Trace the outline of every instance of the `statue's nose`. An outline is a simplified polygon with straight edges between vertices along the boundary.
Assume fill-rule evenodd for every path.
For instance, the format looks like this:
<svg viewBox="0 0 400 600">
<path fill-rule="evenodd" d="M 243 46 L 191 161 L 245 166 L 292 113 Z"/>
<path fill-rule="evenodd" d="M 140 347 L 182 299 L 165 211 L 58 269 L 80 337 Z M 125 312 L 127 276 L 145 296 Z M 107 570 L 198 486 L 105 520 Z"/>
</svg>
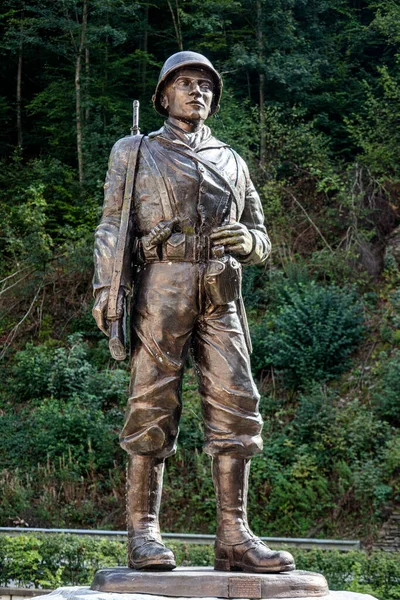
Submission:
<svg viewBox="0 0 400 600">
<path fill-rule="evenodd" d="M 190 94 L 198 96 L 202 95 L 201 94 L 201 92 L 200 87 L 198 82 L 194 82 L 191 84 L 190 93 Z"/>
</svg>

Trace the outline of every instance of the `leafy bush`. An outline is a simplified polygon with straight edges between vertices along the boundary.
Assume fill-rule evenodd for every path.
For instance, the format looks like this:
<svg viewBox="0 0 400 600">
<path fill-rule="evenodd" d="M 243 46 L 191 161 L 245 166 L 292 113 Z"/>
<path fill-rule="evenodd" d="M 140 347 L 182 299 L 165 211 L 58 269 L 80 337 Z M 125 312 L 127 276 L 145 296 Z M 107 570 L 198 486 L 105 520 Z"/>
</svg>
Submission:
<svg viewBox="0 0 400 600">
<path fill-rule="evenodd" d="M 364 331 L 361 305 L 352 291 L 341 289 L 334 285 L 323 287 L 312 281 L 309 285 L 300 285 L 293 287 L 286 287 L 281 296 L 281 302 L 278 314 L 265 315 L 262 325 L 256 328 L 254 339 L 255 347 L 253 363 L 256 370 L 260 371 L 271 365 L 283 373 L 286 384 L 295 387 L 303 386 L 312 380 L 321 381 L 333 378 L 343 372 L 348 364 L 349 355 L 358 346 Z"/>
<path fill-rule="evenodd" d="M 115 566 L 124 564 L 125 558 L 125 546 L 124 542 L 67 535 L 42 535 L 36 536 L 28 534 L 14 537 L 0 536 L 0 581 L 3 586 L 11 581 L 21 586 L 28 586 L 32 584 L 36 587 L 50 588 L 65 585 L 89 584 L 96 570 L 104 566 Z"/>
<path fill-rule="evenodd" d="M 350 135 L 357 144 L 361 150 L 360 155 L 362 162 L 368 166 L 375 176 L 383 177 L 385 181 L 389 177 L 399 178 L 399 144 L 398 129 L 396 125 L 400 112 L 399 72 L 392 76 L 385 65 L 378 69 L 379 76 L 378 80 L 379 94 L 364 80 L 364 88 L 365 100 L 360 111 L 347 120 L 347 129 Z M 398 7 L 394 8 L 394 3 L 392 7 L 393 13 L 387 18 L 386 29 L 391 21 L 397 11 L 396 19 L 398 16 Z M 378 16 L 377 22 L 383 23 L 382 13 L 380 13 L 381 20 Z"/>
<path fill-rule="evenodd" d="M 319 386 L 315 384 L 306 394 L 304 393 L 299 396 L 299 400 L 296 412 L 292 422 L 293 432 L 293 436 L 299 444 L 312 444 L 313 442 L 320 441 L 323 436 L 329 434 L 329 430 L 333 428 L 337 414 L 334 407 L 335 396 L 332 392 L 323 389 Z"/>
<path fill-rule="evenodd" d="M 314 550 L 305 552 L 295 550 L 296 568 L 320 572 L 326 577 L 331 590 L 345 590 L 362 593 L 370 594 L 381 600 L 398 600 L 399 596 L 400 572 L 400 560 L 397 553 L 374 552 L 370 554 L 360 551 L 347 552 Z"/>
<path fill-rule="evenodd" d="M 122 369 L 111 370 L 107 369 L 99 370 L 92 362 L 88 345 L 84 342 L 81 333 L 68 336 L 66 346 L 54 348 L 48 345 L 35 345 L 28 343 L 25 349 L 17 352 L 11 372 L 12 378 L 7 388 L 7 395 L 12 397 L 16 403 L 27 401 L 31 402 L 51 397 L 68 401 L 78 396 L 82 404 L 100 407 L 105 401 L 120 404 L 126 400 L 128 381 L 128 374 Z"/>
<path fill-rule="evenodd" d="M 52 588 L 63 585 L 85 585 L 90 584 L 96 571 L 101 568 L 126 564 L 126 541 L 56 534 L 48 535 L 23 534 L 18 536 L 0 536 L 0 585 L 6 585 L 12 581 L 21 586 L 33 585 L 37 587 Z M 382 600 L 398 600 L 399 596 L 398 592 L 400 580 L 400 560 L 398 555 L 381 552 L 374 552 L 369 555 L 361 551 L 342 552 L 329 550 L 313 550 L 309 551 L 296 548 L 288 548 L 294 555 L 298 568 L 323 573 L 327 579 L 331 590 L 346 590 L 370 593 Z M 213 564 L 213 550 L 211 546 L 167 542 L 176 555 L 178 565 L 206 566 Z"/>
<path fill-rule="evenodd" d="M 124 502 L 118 496 L 123 494 L 125 457 L 118 443 L 118 432 L 123 422 L 123 407 L 127 400 L 128 373 L 121 369 L 100 368 L 93 363 L 91 350 L 78 333 L 69 337 L 65 346 L 54 347 L 55 341 L 50 339 L 47 345 L 27 344 L 26 348 L 16 353 L 10 372 L 11 377 L 2 385 L 2 408 L 0 416 L 0 520 L 5 526 L 21 519 L 32 526 L 41 524 L 57 526 L 92 524 L 102 519 L 109 525 L 108 514 L 122 513 Z M 57 511 L 53 511 L 55 498 L 57 498 Z"/>
<path fill-rule="evenodd" d="M 122 405 L 126 402 L 128 375 L 124 370 L 99 370 L 90 362 L 89 349 L 78 333 L 69 337 L 67 347 L 52 348 L 44 345 L 36 346 L 28 344 L 26 349 L 17 353 L 12 371 L 13 376 L 6 390 L 8 401 L 0 417 L 0 468 L 23 467 L 27 468 L 31 465 L 44 464 L 48 460 L 67 458 L 75 463 L 75 470 L 79 475 L 91 468 L 110 468 L 113 464 L 117 446 L 116 431 L 122 423 Z M 29 401 L 29 406 L 23 405 L 23 401 Z M 14 402 L 10 411 L 10 400 Z"/>
<path fill-rule="evenodd" d="M 265 445 L 262 454 L 254 457 L 250 473 L 251 481 L 249 487 L 249 518 L 252 529 L 262 535 L 314 536 L 316 527 L 320 535 L 331 537 L 347 535 L 349 530 L 354 531 L 353 535 L 365 535 L 365 525 L 375 528 L 382 516 L 382 511 L 388 503 L 396 499 L 396 474 L 398 470 L 399 445 L 397 439 L 388 424 L 376 418 L 370 408 L 355 400 L 344 402 L 336 391 L 314 383 L 312 389 L 297 395 L 296 402 L 283 402 L 281 397 L 262 396 L 260 407 L 264 422 L 263 440 Z"/>
<path fill-rule="evenodd" d="M 375 370 L 377 377 L 377 383 L 372 392 L 372 399 L 375 411 L 379 416 L 384 418 L 394 425 L 400 426 L 400 350 L 394 350 L 391 356 L 386 352 L 380 352 Z"/>
</svg>

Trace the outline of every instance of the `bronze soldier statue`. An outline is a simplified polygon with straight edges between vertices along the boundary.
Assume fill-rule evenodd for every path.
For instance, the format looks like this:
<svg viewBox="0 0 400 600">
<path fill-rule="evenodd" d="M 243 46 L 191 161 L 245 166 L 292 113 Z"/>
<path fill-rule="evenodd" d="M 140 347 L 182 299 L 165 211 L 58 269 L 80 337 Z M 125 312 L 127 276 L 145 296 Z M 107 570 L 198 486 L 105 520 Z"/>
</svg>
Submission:
<svg viewBox="0 0 400 600">
<path fill-rule="evenodd" d="M 212 473 L 217 501 L 217 531 L 215 547 L 215 569 L 260 572 L 280 572 L 294 569 L 293 557 L 287 552 L 271 550 L 249 530 L 246 511 L 250 458 L 262 449 L 262 421 L 258 408 L 259 396 L 250 371 L 250 341 L 240 293 L 241 265 L 263 263 L 271 251 L 259 197 L 253 185 L 245 162 L 230 146 L 214 138 L 204 121 L 218 111 L 222 88 L 221 77 L 208 59 L 201 54 L 185 51 L 172 55 L 163 66 L 153 99 L 155 110 L 166 119 L 163 128 L 147 136 L 128 136 L 119 140 L 112 149 L 106 181 L 103 217 L 96 231 L 94 289 L 96 298 L 93 313 L 99 327 L 106 335 L 123 314 L 123 293 L 134 285 L 131 307 L 131 375 L 130 394 L 124 427 L 120 435 L 121 446 L 128 452 L 127 490 L 128 566 L 137 569 L 174 569 L 174 554 L 162 543 L 159 526 L 159 512 L 165 459 L 175 453 L 181 410 L 181 389 L 184 364 L 190 350 L 197 371 L 205 436 L 204 451 L 212 457 Z"/>
</svg>

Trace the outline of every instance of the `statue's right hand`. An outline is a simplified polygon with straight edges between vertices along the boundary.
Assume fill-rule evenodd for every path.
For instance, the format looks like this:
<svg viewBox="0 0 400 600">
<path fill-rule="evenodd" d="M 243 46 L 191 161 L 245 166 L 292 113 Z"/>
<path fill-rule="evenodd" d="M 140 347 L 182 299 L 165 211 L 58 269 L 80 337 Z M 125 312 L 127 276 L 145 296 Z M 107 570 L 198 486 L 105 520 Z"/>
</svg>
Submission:
<svg viewBox="0 0 400 600">
<path fill-rule="evenodd" d="M 109 292 L 109 288 L 102 288 L 96 295 L 95 302 L 92 310 L 92 314 L 95 320 L 97 325 L 102 332 L 108 337 L 110 336 L 109 329 L 109 325 L 106 317 L 108 304 Z"/>
<path fill-rule="evenodd" d="M 179 217 L 175 217 L 168 221 L 160 221 L 150 232 L 147 236 L 142 237 L 142 243 L 148 247 L 157 245 L 161 244 L 167 240 L 170 236 L 173 230 L 175 224 L 179 222 Z"/>
</svg>

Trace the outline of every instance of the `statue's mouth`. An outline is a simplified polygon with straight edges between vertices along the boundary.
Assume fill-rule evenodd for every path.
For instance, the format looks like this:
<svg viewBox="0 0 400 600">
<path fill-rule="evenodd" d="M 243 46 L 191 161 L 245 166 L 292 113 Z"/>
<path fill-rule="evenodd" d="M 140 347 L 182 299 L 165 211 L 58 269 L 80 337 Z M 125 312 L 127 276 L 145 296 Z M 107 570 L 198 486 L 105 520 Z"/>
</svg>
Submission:
<svg viewBox="0 0 400 600">
<path fill-rule="evenodd" d="M 205 108 L 204 104 L 200 102 L 196 101 L 192 101 L 187 103 L 188 105 L 197 107 L 198 108 Z"/>
</svg>

